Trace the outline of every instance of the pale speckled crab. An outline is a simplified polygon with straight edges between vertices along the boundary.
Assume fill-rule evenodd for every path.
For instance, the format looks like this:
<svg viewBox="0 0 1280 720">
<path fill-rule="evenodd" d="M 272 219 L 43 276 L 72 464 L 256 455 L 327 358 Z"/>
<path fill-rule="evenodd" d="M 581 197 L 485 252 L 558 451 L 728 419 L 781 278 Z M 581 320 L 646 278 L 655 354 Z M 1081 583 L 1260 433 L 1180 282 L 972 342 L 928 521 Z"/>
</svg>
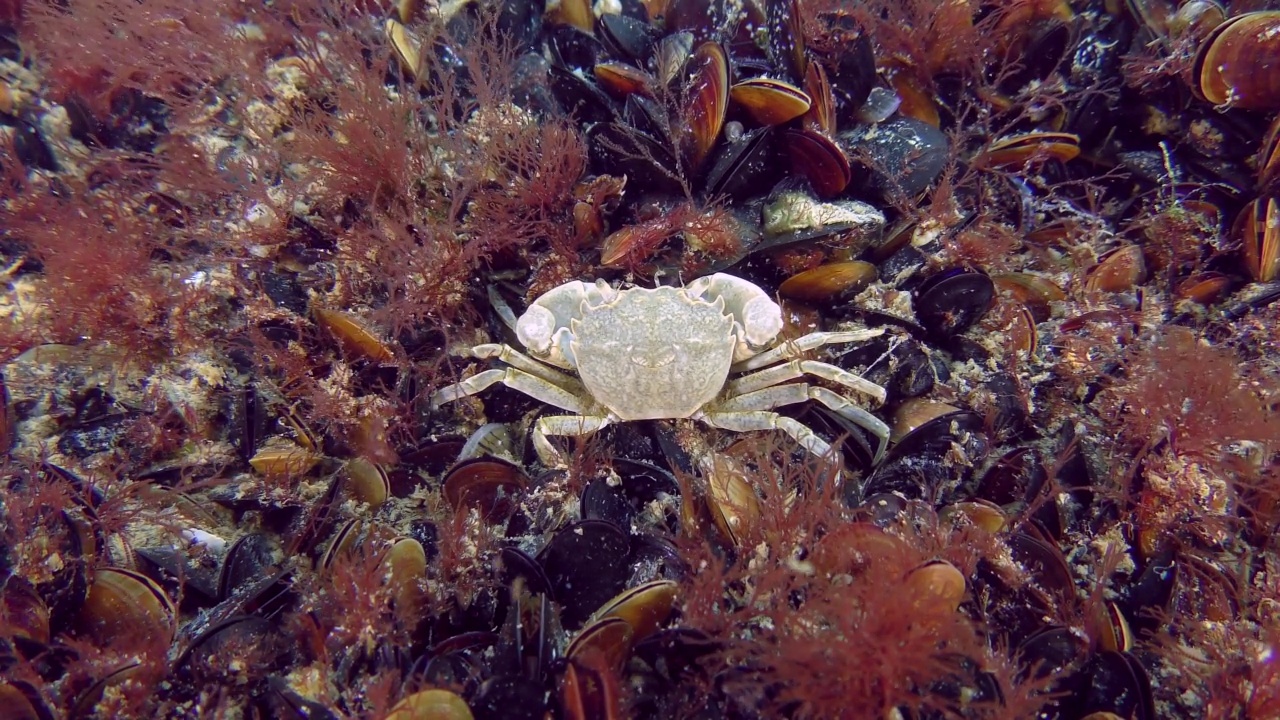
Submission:
<svg viewBox="0 0 1280 720">
<path fill-rule="evenodd" d="M 760 287 L 740 278 L 717 273 L 678 287 L 615 289 L 602 280 L 591 284 L 576 280 L 556 287 L 535 300 L 514 326 L 529 356 L 505 344 L 482 344 L 470 349 L 474 357 L 499 359 L 506 367 L 486 371 L 437 391 L 431 398 L 432 409 L 500 383 L 575 415 L 542 417 L 535 424 L 532 438 L 542 461 L 559 465 L 559 455 L 547 437 L 586 435 L 614 423 L 634 420 L 689 418 L 732 431 L 781 429 L 814 455 L 827 455 L 831 446 L 798 421 L 774 412 L 773 408 L 814 399 L 878 438 L 877 460 L 887 444 L 889 427 L 849 398 L 821 386 L 792 381 L 809 375 L 850 389 L 878 405 L 886 398 L 884 388 L 829 363 L 798 358 L 798 354 L 824 345 L 865 340 L 883 331 L 815 332 L 790 342 L 773 344 L 782 327 L 781 309 Z M 575 376 L 555 368 L 577 372 Z"/>
</svg>

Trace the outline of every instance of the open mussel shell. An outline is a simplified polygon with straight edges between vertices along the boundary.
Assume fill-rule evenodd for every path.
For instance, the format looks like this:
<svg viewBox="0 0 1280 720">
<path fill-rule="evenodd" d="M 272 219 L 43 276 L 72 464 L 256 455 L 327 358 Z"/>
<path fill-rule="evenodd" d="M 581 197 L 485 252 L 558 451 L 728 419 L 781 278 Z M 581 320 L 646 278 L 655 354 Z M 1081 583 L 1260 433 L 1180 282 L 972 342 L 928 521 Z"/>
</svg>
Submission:
<svg viewBox="0 0 1280 720">
<path fill-rule="evenodd" d="M 172 599 L 151 579 L 139 573 L 119 568 L 101 568 L 96 570 L 86 598 L 79 615 L 81 626 L 103 646 L 138 635 L 167 644 L 172 641 L 176 628 L 176 607 Z"/>
<path fill-rule="evenodd" d="M 981 499 L 974 499 L 965 501 L 954 503 L 943 508 L 939 514 L 940 519 L 947 520 L 954 525 L 965 523 L 980 528 L 989 533 L 994 534 L 998 533 L 1005 529 L 1008 525 L 1009 518 L 1001 507 L 992 502 Z"/>
<path fill-rule="evenodd" d="M 1272 121 L 1261 145 L 1256 159 L 1258 186 L 1263 193 L 1275 193 L 1280 192 L 1280 112 Z"/>
<path fill-rule="evenodd" d="M 384 25 L 384 34 L 403 72 L 411 79 L 416 81 L 420 78 L 423 66 L 420 41 L 402 22 L 388 17 Z"/>
<path fill-rule="evenodd" d="M 649 93 L 655 82 L 652 76 L 648 73 L 628 63 L 614 62 L 604 62 L 596 65 L 593 70 L 596 79 L 600 86 L 616 98 L 624 99 L 633 94 Z"/>
<path fill-rule="evenodd" d="M 260 475 L 271 480 L 287 480 L 307 475 L 324 457 L 291 441 L 278 437 L 272 437 L 249 459 L 249 465 Z"/>
<path fill-rule="evenodd" d="M 742 472 L 731 461 L 720 456 L 708 478 L 707 506 L 714 525 L 735 547 L 741 546 L 744 536 L 748 536 L 759 524 L 762 515 L 758 497 L 754 488 L 747 480 Z"/>
<path fill-rule="evenodd" d="M 856 295 L 878 278 L 878 271 L 875 265 L 864 261 L 844 261 L 825 264 L 792 276 L 779 285 L 778 291 L 781 296 L 813 303 L 829 302 L 841 297 Z"/>
<path fill-rule="evenodd" d="M 956 269 L 937 274 L 925 281 L 917 291 L 915 306 L 918 321 L 931 336 L 941 339 L 947 339 L 965 331 L 984 316 L 994 302 L 995 287 L 990 277 L 982 273 Z"/>
<path fill-rule="evenodd" d="M 1280 108 L 1280 75 L 1276 71 L 1276 59 L 1280 54 L 1280 11 L 1261 11 L 1241 14 L 1222 23 L 1202 42 L 1192 67 L 1192 86 L 1198 95 L 1213 104 L 1254 110 L 1272 110 Z"/>
<path fill-rule="evenodd" d="M 1052 316 L 1052 304 L 1066 300 L 1066 292 L 1052 281 L 1042 276 L 1024 272 L 995 273 L 990 277 L 998 289 L 1008 293 L 1028 309 L 1037 323 L 1047 321 Z"/>
<path fill-rule="evenodd" d="M 1179 282 L 1175 290 L 1175 297 L 1181 300 L 1188 300 L 1206 306 L 1211 305 L 1225 296 L 1236 284 L 1236 280 L 1230 276 L 1223 273 L 1212 271 L 1206 271 L 1193 274 Z"/>
<path fill-rule="evenodd" d="M 899 443 L 906 437 L 922 426 L 938 418 L 960 412 L 961 409 L 947 403 L 921 398 L 910 398 L 902 403 L 895 411 L 891 427 L 890 442 Z"/>
<path fill-rule="evenodd" d="M 356 316 L 346 312 L 315 306 L 312 311 L 318 325 L 335 339 L 349 357 L 380 363 L 387 363 L 394 359 L 394 352 L 366 323 Z"/>
<path fill-rule="evenodd" d="M 456 512 L 465 512 L 473 506 L 490 522 L 502 521 L 514 511 L 514 498 L 529 485 L 529 479 L 523 470 L 511 463 L 493 458 L 476 458 L 455 465 L 443 478 L 444 496 Z"/>
</svg>

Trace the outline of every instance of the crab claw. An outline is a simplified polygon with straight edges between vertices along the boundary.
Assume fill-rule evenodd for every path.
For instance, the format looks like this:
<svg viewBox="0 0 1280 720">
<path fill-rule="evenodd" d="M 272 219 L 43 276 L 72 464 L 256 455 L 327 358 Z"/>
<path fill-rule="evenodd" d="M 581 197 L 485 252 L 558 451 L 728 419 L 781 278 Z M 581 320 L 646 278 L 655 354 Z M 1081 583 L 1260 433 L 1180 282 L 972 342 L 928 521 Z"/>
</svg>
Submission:
<svg viewBox="0 0 1280 720">
<path fill-rule="evenodd" d="M 771 343 L 781 330 L 783 325 L 780 306 L 755 284 L 740 278 L 720 273 L 716 273 L 695 280 L 686 287 L 687 294 L 713 302 L 717 297 L 725 301 L 725 310 L 734 318 L 736 335 L 738 340 L 733 359 L 735 363 L 754 356 Z"/>
</svg>

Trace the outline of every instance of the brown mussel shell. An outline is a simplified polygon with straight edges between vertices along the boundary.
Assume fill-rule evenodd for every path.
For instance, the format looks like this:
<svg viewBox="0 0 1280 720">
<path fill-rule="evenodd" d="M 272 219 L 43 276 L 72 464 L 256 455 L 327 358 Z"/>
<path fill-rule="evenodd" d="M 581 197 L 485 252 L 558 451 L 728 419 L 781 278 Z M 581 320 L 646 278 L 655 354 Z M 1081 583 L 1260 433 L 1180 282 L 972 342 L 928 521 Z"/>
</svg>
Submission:
<svg viewBox="0 0 1280 720">
<path fill-rule="evenodd" d="M 380 507 L 391 495 L 391 481 L 385 468 L 380 464 L 369 461 L 362 457 L 356 457 L 349 460 L 343 467 L 344 486 L 346 490 L 356 501 L 367 504 L 372 510 Z"/>
<path fill-rule="evenodd" d="M 1241 14 L 1222 23 L 1202 42 L 1192 68 L 1192 86 L 1199 96 L 1215 105 L 1258 110 L 1272 110 L 1280 108 L 1280 76 L 1276 67 L 1276 59 L 1280 54 L 1280 11 L 1262 11 Z"/>
<path fill-rule="evenodd" d="M 691 168 L 700 168 L 719 139 L 728 108 L 730 83 L 728 59 L 723 48 L 716 42 L 706 42 L 696 47 L 691 63 L 694 68 L 694 79 L 689 91 L 690 103 L 685 113 L 680 133 L 680 145 Z"/>
<path fill-rule="evenodd" d="M 1253 279 L 1258 282 L 1270 282 L 1280 275 L 1280 202 L 1274 196 L 1255 199 L 1243 209 L 1234 226 L 1234 234 L 1240 238 L 1246 268 Z"/>
<path fill-rule="evenodd" d="M 443 689 L 430 689 L 417 692 L 407 696 L 394 705 L 383 720 L 472 720 L 473 715 L 466 702 L 454 692 Z"/>
<path fill-rule="evenodd" d="M 530 483 L 527 475 L 518 467 L 506 461 L 487 457 L 468 460 L 454 466 L 443 478 L 444 496 L 456 512 L 462 513 L 475 506 L 489 522 L 502 521 L 514 511 L 513 499 Z"/>
<path fill-rule="evenodd" d="M 1092 292 L 1116 293 L 1129 291 L 1145 281 L 1147 272 L 1141 247 L 1137 245 L 1123 245 L 1104 254 L 1096 265 L 1088 270 L 1085 282 L 1086 288 Z"/>
<path fill-rule="evenodd" d="M 352 314 L 315 306 L 312 310 L 318 324 L 328 332 L 350 356 L 380 363 L 391 362 L 394 358 L 394 352 L 362 321 Z"/>
<path fill-rule="evenodd" d="M 924 564 L 909 571 L 904 579 L 904 587 L 905 597 L 924 614 L 948 612 L 956 612 L 966 593 L 966 581 L 964 575 L 953 565 L 945 561 L 938 560 Z"/>
<path fill-rule="evenodd" d="M 985 168 L 1017 168 L 1031 162 L 1053 159 L 1062 162 L 1067 162 L 1080 155 L 1079 136 L 1069 133 L 1047 132 L 1033 132 L 999 140 L 973 159 L 975 166 Z"/>
<path fill-rule="evenodd" d="M 843 296 L 851 296 L 859 293 L 878 278 L 878 271 L 875 265 L 864 261 L 845 261 L 825 264 L 792 276 L 781 283 L 778 289 L 779 294 L 785 297 L 812 303 L 828 302 Z"/>
<path fill-rule="evenodd" d="M 807 129 L 788 128 L 782 132 L 781 142 L 786 155 L 790 160 L 793 173 L 807 179 L 817 195 L 822 198 L 832 198 L 842 193 L 852 180 L 852 170 L 847 156 L 840 146 L 827 135 Z"/>
<path fill-rule="evenodd" d="M 134 571 L 109 567 L 96 570 L 85 601 L 80 611 L 80 621 L 88 633 L 104 646 L 120 640 L 142 634 L 146 637 L 171 642 L 175 634 L 177 611 L 176 605 L 160 586 L 149 578 Z"/>
<path fill-rule="evenodd" d="M 670 617 L 679 596 L 679 584 L 671 580 L 655 580 L 624 591 L 603 605 L 595 614 L 600 618 L 616 617 L 626 621 L 633 631 L 633 641 L 638 642 L 652 635 Z"/>
<path fill-rule="evenodd" d="M 811 99 L 803 90 L 783 81 L 764 77 L 745 79 L 733 85 L 730 91 L 730 98 L 734 105 L 744 111 L 757 123 L 768 126 L 784 124 L 807 113 L 812 105 Z"/>
</svg>

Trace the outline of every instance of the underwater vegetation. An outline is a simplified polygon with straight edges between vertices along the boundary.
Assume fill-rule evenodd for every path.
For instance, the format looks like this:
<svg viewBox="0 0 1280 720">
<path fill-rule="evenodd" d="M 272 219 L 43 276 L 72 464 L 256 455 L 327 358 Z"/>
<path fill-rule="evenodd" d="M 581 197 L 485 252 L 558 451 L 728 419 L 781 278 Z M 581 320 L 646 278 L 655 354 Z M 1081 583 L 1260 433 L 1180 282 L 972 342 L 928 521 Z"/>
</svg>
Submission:
<svg viewBox="0 0 1280 720">
<path fill-rule="evenodd" d="M 1206 0 L 623 0 L 616 2 L 345 0 L 0 0 L 0 705 L 7 717 L 543 718 L 1056 718 L 1280 718 L 1280 83 L 1280 6 Z M 637 378 L 672 357 L 683 387 L 711 387 L 711 422 Z M 643 312 L 604 305 L 615 294 Z"/>
</svg>

